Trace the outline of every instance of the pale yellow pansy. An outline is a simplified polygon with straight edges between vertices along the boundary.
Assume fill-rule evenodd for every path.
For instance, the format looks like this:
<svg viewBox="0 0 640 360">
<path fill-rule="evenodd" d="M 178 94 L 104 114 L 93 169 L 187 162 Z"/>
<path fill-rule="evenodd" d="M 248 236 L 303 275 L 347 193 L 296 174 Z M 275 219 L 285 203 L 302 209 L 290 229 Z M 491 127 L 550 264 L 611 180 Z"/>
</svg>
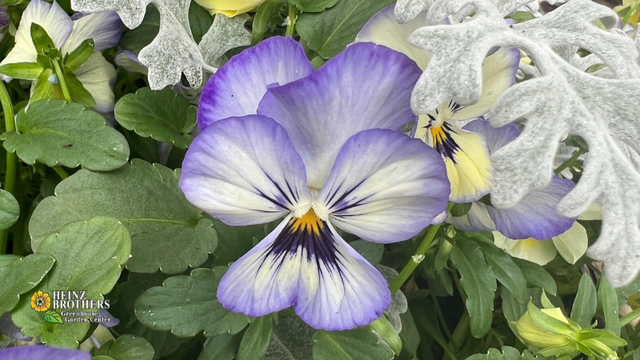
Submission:
<svg viewBox="0 0 640 360">
<path fill-rule="evenodd" d="M 222 14 L 228 17 L 232 17 L 255 9 L 266 0 L 195 0 L 198 4 L 210 12 L 212 15 L 218 13 Z"/>
</svg>

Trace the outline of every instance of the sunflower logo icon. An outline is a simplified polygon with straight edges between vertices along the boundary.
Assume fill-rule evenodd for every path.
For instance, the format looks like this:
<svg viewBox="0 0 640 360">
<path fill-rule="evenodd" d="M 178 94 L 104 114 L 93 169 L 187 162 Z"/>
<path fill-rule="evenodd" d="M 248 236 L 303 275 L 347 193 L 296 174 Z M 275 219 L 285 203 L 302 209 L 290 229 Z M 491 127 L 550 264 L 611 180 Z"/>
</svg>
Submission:
<svg viewBox="0 0 640 360">
<path fill-rule="evenodd" d="M 51 305 L 51 301 L 50 297 L 47 293 L 40 291 L 36 291 L 31 298 L 31 306 L 35 311 L 40 312 L 44 312 L 48 310 Z"/>
</svg>

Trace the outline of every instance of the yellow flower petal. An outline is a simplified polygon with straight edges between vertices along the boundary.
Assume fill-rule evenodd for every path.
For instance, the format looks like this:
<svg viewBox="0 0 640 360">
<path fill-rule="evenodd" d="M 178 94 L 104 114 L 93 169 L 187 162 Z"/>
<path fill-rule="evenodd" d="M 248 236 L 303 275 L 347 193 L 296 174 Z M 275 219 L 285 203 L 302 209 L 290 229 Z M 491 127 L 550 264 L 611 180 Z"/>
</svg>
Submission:
<svg viewBox="0 0 640 360">
<path fill-rule="evenodd" d="M 557 236 L 552 238 L 553 243 L 559 253 L 568 263 L 573 264 L 585 254 L 588 246 L 588 240 L 587 233 L 583 226 L 576 221 L 571 228 L 565 232 Z"/>
<path fill-rule="evenodd" d="M 452 140 L 458 145 L 460 149 L 454 153 L 453 159 L 443 157 L 447 171 L 447 175 L 451 184 L 451 191 L 450 200 L 453 202 L 468 202 L 478 200 L 489 192 L 492 179 L 492 167 L 485 141 L 481 135 L 456 128 L 449 134 Z"/>
<path fill-rule="evenodd" d="M 494 244 L 512 256 L 518 258 L 533 262 L 542 266 L 548 263 L 555 258 L 557 251 L 552 241 L 544 240 L 538 240 L 531 238 L 520 240 L 515 240 L 509 239 L 497 231 L 493 232 L 494 238 Z"/>
<path fill-rule="evenodd" d="M 207 10 L 212 14 L 220 13 L 228 17 L 232 17 L 255 9 L 265 1 L 263 0 L 195 0 L 198 4 Z"/>
</svg>

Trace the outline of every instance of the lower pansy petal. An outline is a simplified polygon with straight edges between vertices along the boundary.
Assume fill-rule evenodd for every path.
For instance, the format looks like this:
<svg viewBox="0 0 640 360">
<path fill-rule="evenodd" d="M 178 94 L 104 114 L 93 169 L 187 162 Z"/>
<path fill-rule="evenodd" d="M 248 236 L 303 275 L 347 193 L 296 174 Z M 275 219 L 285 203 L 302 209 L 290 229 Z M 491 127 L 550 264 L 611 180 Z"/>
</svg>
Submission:
<svg viewBox="0 0 640 360">
<path fill-rule="evenodd" d="M 318 189 L 322 188 L 337 155 L 345 141 L 350 137 L 363 130 L 376 128 L 383 129 L 401 130 L 402 125 L 417 119 L 410 107 L 410 97 L 412 89 L 421 73 L 416 64 L 404 55 L 388 48 L 370 43 L 357 43 L 349 46 L 341 53 L 330 60 L 310 76 L 280 87 L 270 88 L 259 105 L 258 113 L 273 118 L 287 130 L 296 148 L 305 162 L 310 186 Z"/>
<path fill-rule="evenodd" d="M 488 212 L 486 205 L 478 202 L 473 202 L 467 214 L 459 217 L 449 216 L 448 215 L 447 222 L 453 225 L 458 229 L 465 231 L 474 232 L 492 231 L 496 230 L 495 225 Z"/>
<path fill-rule="evenodd" d="M 248 49 L 233 57 L 210 78 L 203 91 L 200 100 L 198 114 L 198 126 L 203 129 L 218 120 L 230 117 L 256 114 L 257 108 L 260 101 L 270 85 L 283 85 L 307 76 L 314 71 L 313 67 L 307 59 L 303 49 L 299 44 L 289 37 L 272 37 L 261 42 L 256 46 Z"/>
<path fill-rule="evenodd" d="M 565 232 L 552 238 L 552 240 L 559 254 L 570 264 L 575 264 L 586 252 L 588 245 L 588 236 L 585 228 L 576 221 L 571 228 Z"/>
<path fill-rule="evenodd" d="M 331 225 L 318 217 L 311 209 L 307 214 L 298 218 L 289 216 L 271 233 L 253 249 L 233 264 L 220 282 L 217 295 L 219 301 L 227 309 L 253 316 L 263 316 L 292 306 L 301 319 L 314 328 L 326 330 L 344 330 L 366 325 L 381 316 L 392 300 L 385 280 L 379 272 L 340 238 Z"/>
<path fill-rule="evenodd" d="M 510 255 L 514 257 L 532 262 L 542 266 L 545 265 L 554 259 L 557 253 L 556 249 L 552 241 L 546 240 L 538 240 L 530 238 L 519 240 L 513 240 L 506 237 L 498 232 L 494 232 L 494 243 L 497 247 L 502 249 Z"/>
<path fill-rule="evenodd" d="M 401 133 L 389 130 L 374 129 L 363 131 L 351 137 L 342 147 L 327 181 L 317 199 L 325 205 L 320 214 L 327 213 L 332 223 L 344 230 L 370 241 L 387 243 L 405 240 L 417 234 L 445 210 L 448 202 L 449 186 L 442 160 L 435 151 L 418 139 L 413 139 Z"/>
<path fill-rule="evenodd" d="M 103 56 L 101 52 L 95 52 L 86 63 L 76 70 L 75 74 L 84 87 L 93 97 L 96 103 L 95 111 L 104 113 L 113 111 L 115 102 L 115 97 L 113 89 L 117 74 L 113 66 Z"/>
<path fill-rule="evenodd" d="M 542 189 L 532 191 L 517 204 L 511 208 L 499 209 L 492 207 L 486 207 L 496 226 L 497 230 L 510 239 L 520 239 L 533 238 L 541 240 L 556 236 L 568 230 L 574 222 L 576 218 L 567 218 L 558 214 L 556 209 L 559 202 L 565 195 L 573 189 L 574 185 L 572 181 L 554 176 L 550 184 Z"/>
<path fill-rule="evenodd" d="M 226 119 L 213 124 L 196 137 L 186 154 L 183 164 L 180 186 L 189 201 L 204 211 L 230 225 L 242 225 L 259 224 L 272 221 L 282 217 L 290 211 L 303 214 L 310 205 L 310 196 L 306 182 L 305 168 L 301 158 L 296 152 L 285 130 L 271 119 L 256 114 L 243 117 Z"/>
</svg>

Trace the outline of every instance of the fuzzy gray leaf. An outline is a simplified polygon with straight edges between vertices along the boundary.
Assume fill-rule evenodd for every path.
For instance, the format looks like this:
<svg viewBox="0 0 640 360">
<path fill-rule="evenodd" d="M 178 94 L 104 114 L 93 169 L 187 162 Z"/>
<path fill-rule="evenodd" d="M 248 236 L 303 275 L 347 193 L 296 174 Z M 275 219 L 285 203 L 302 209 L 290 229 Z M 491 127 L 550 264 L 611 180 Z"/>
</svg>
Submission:
<svg viewBox="0 0 640 360">
<path fill-rule="evenodd" d="M 90 13 L 104 11 L 116 11 L 124 24 L 131 29 L 138 27 L 142 23 L 146 10 L 146 6 L 153 1 L 151 0 L 71 0 L 71 6 L 73 10 L 80 12 L 85 12 Z"/>
<path fill-rule="evenodd" d="M 222 65 L 223 56 L 229 50 L 241 46 L 247 46 L 251 44 L 251 34 L 244 26 L 245 22 L 250 18 L 246 15 L 241 15 L 231 18 L 225 16 L 220 14 L 217 14 L 211 27 L 208 32 L 204 35 L 198 46 L 202 54 L 205 63 L 218 67 Z"/>
</svg>

